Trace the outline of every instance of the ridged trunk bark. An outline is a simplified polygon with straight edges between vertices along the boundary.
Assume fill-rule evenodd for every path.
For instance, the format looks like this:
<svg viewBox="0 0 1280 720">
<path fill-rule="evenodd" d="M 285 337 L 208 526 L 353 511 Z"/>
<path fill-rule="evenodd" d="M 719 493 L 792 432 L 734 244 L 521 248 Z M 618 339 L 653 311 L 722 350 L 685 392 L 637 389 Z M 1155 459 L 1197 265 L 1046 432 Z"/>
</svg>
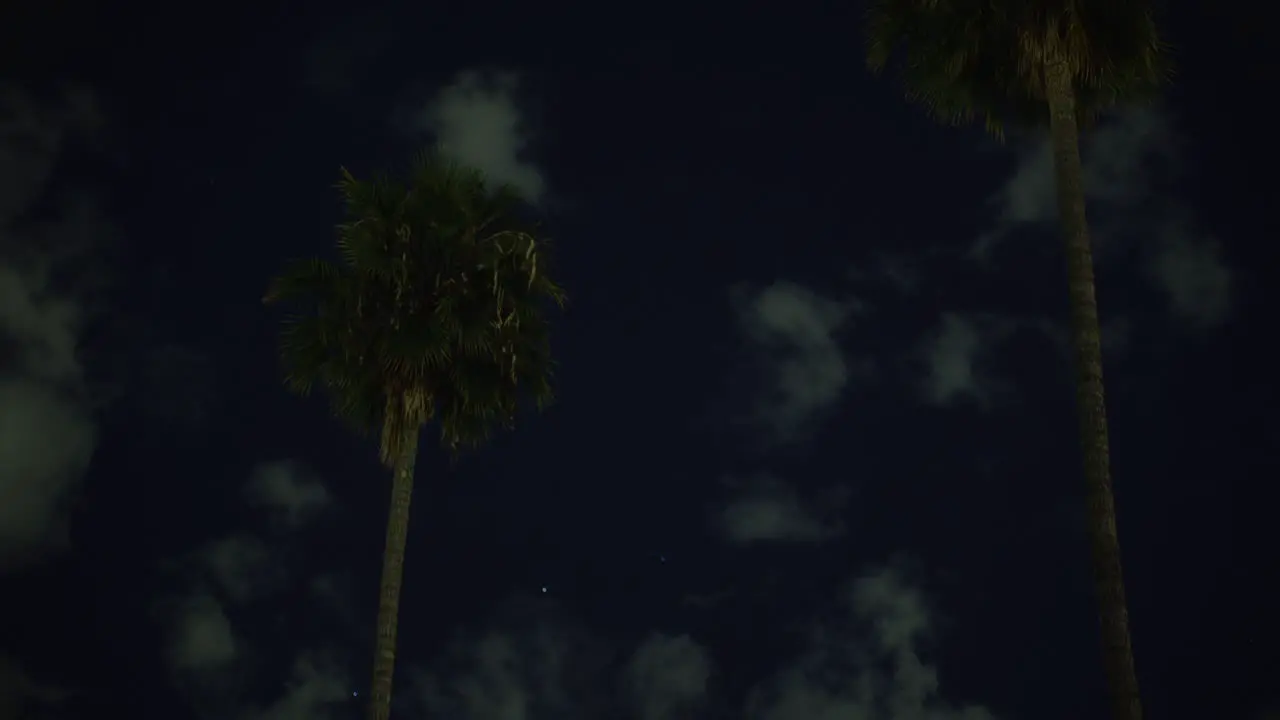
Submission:
<svg viewBox="0 0 1280 720">
<path fill-rule="evenodd" d="M 1087 220 L 1072 72 L 1064 61 L 1046 67 L 1045 79 L 1060 220 L 1065 242 L 1070 308 L 1070 327 L 1077 384 L 1076 390 L 1094 579 L 1112 720 L 1142 720 L 1142 710 L 1134 664 L 1109 462 L 1109 444 L 1103 380 L 1100 332 L 1091 246 Z"/>
<path fill-rule="evenodd" d="M 393 678 L 395 662 L 399 607 L 417 451 L 417 427 L 413 427 L 413 437 L 406 438 L 402 446 L 404 450 L 394 466 L 390 505 L 382 569 L 376 629 L 374 665 L 367 715 L 368 720 L 388 720 L 390 716 Z"/>
</svg>

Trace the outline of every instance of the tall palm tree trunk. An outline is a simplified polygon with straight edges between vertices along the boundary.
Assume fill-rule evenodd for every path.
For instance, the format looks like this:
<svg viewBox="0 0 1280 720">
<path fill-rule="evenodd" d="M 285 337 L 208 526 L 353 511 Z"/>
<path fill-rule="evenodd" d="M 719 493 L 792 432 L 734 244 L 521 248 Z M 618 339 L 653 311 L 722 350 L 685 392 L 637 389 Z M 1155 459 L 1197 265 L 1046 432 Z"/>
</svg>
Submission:
<svg viewBox="0 0 1280 720">
<path fill-rule="evenodd" d="M 395 662 L 399 607 L 418 442 L 417 425 L 412 425 L 412 437 L 407 437 L 401 445 L 404 449 L 393 469 L 393 479 L 382 571 L 376 629 L 374 668 L 367 716 L 369 720 L 388 720 L 390 716 L 393 678 Z"/>
<path fill-rule="evenodd" d="M 1108 430 L 1105 406 L 1099 321 L 1089 232 L 1087 223 L 1073 81 L 1070 66 L 1063 60 L 1045 67 L 1045 84 L 1050 113 L 1050 126 L 1060 219 L 1066 247 L 1070 309 L 1070 327 L 1077 380 L 1076 390 L 1095 587 L 1103 646 L 1104 666 L 1110 693 L 1111 716 L 1113 720 L 1142 720 L 1142 711 L 1132 650 L 1110 471 Z"/>
</svg>

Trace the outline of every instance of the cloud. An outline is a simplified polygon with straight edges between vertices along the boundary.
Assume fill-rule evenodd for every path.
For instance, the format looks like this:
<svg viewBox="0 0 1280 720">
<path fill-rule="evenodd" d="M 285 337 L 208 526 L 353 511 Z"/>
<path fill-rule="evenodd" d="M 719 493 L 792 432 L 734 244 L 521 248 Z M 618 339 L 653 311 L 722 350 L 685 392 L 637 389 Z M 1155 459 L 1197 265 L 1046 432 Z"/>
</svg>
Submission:
<svg viewBox="0 0 1280 720">
<path fill-rule="evenodd" d="M 753 720 L 995 720 L 986 707 L 954 704 L 941 697 L 937 670 L 920 659 L 920 643 L 928 637 L 932 622 L 922 596 L 892 571 L 884 570 L 862 577 L 851 584 L 835 617 L 811 627 L 809 647 L 791 664 L 750 692 L 744 717 Z"/>
<path fill-rule="evenodd" d="M 1133 341 L 1134 325 L 1127 316 L 1111 313 L 1101 319 L 1100 337 L 1104 360 L 1108 366 L 1113 362 L 1124 357 L 1128 352 Z M 1045 319 L 1027 323 L 1048 338 L 1064 362 L 1073 363 L 1070 334 L 1066 319 L 1056 322 Z"/>
<path fill-rule="evenodd" d="M 484 637 L 470 652 L 471 666 L 465 675 L 454 680 L 452 687 L 446 688 L 428 679 L 423 702 L 437 711 L 429 714 L 440 714 L 440 708 L 453 707 L 464 716 L 476 720 L 506 720 L 526 717 L 529 713 L 535 689 L 526 687 L 525 660 L 518 655 L 511 638 L 495 634 Z"/>
<path fill-rule="evenodd" d="M 722 538 L 734 544 L 748 544 L 764 542 L 818 542 L 828 540 L 842 533 L 843 527 L 833 515 L 843 508 L 845 498 L 838 493 L 818 501 L 807 501 L 801 498 L 794 488 L 774 478 L 758 475 L 749 481 L 730 484 L 736 491 L 726 505 L 716 513 L 715 526 Z"/>
<path fill-rule="evenodd" d="M 87 198 L 54 191 L 50 183 L 57 165 L 73 141 L 88 138 L 101 121 L 90 96 L 82 91 L 67 92 L 57 103 L 41 104 L 20 90 L 0 84 L 0 359 L 0 511 L 0 571 L 22 567 L 65 545 L 67 512 L 96 446 L 96 426 L 78 348 L 85 319 L 84 304 L 78 287 L 64 279 L 76 260 L 104 233 L 104 225 Z M 37 222 L 26 214 L 38 202 L 57 209 Z"/>
<path fill-rule="evenodd" d="M 881 291 L 887 290 L 898 296 L 913 296 L 922 290 L 922 267 L 926 264 L 942 259 L 949 259 L 954 255 L 945 245 L 930 245 L 908 254 L 900 252 L 879 250 L 874 250 L 866 261 L 847 270 L 847 277 L 861 287 L 871 287 Z"/>
<path fill-rule="evenodd" d="M 1171 154 L 1177 145 L 1172 130 L 1162 115 L 1152 108 L 1139 108 L 1114 116 L 1086 135 L 1081 145 L 1086 198 L 1092 207 L 1135 210 L 1148 200 L 1154 174 L 1167 169 L 1177 159 Z M 998 242 L 1019 225 L 1049 225 L 1058 222 L 1053 161 L 1048 138 L 1042 134 L 1021 145 L 1014 172 L 991 200 L 999 213 L 992 239 Z M 1106 235 L 1105 226 L 1101 232 L 1094 226 L 1095 235 Z M 1090 219 L 1097 226 L 1098 218 Z"/>
<path fill-rule="evenodd" d="M 1164 183 L 1177 173 L 1181 140 L 1158 109 L 1138 108 L 1114 115 L 1085 137 L 1082 143 L 1083 169 L 1096 262 L 1103 263 L 1120 256 L 1119 248 L 1138 242 L 1145 276 L 1166 299 L 1172 316 L 1196 330 L 1209 330 L 1226 321 L 1232 304 L 1233 273 L 1220 252 L 1220 245 L 1212 236 L 1198 229 L 1198 224 Z M 1058 221 L 1052 160 L 1047 138 L 1041 136 L 1021 148 L 1018 163 L 1008 181 L 991 199 L 998 212 L 995 228 L 978 239 L 971 254 L 989 263 L 993 253 L 1015 231 L 1024 227 L 1055 228 Z"/>
<path fill-rule="evenodd" d="M 11 570 L 37 559 L 47 551 L 60 549 L 68 543 L 66 523 L 69 504 L 92 455 L 95 442 L 95 427 L 87 408 L 58 390 L 24 378 L 0 380 L 0 570 Z"/>
<path fill-rule="evenodd" d="M 987 316 L 944 313 L 937 328 L 930 334 L 923 346 L 922 353 L 926 370 L 919 389 L 925 402 L 939 406 L 950 406 L 964 400 L 970 400 L 985 408 L 989 406 L 994 397 L 1006 389 L 1005 384 L 994 378 L 980 366 L 982 359 L 989 354 L 992 344 L 999 341 L 1013 329 L 1010 321 Z"/>
<path fill-rule="evenodd" d="M 83 88 L 73 87 L 64 92 L 57 102 L 43 103 L 20 88 L 0 83 L 0 217 L 6 224 L 16 218 L 44 195 L 47 190 L 59 160 L 70 142 L 92 138 L 102 124 L 102 117 L 92 94 Z"/>
<path fill-rule="evenodd" d="M 213 579 L 226 596 L 234 602 L 242 603 L 264 593 L 270 592 L 278 587 L 283 575 L 267 545 L 251 534 L 225 537 L 208 545 L 203 553 L 206 566 Z"/>
<path fill-rule="evenodd" d="M 182 600 L 172 614 L 167 656 L 170 663 L 178 672 L 203 674 L 223 669 L 235 660 L 240 653 L 240 644 L 233 632 L 230 621 L 218 600 L 205 592 L 195 592 Z"/>
<path fill-rule="evenodd" d="M 517 618 L 504 617 L 483 633 L 460 635 L 430 669 L 413 669 L 407 694 L 414 713 L 429 717 L 464 717 L 470 720 L 523 720 L 536 717 L 579 718 L 603 717 L 609 698 L 608 658 L 599 641 L 577 624 L 557 617 L 549 606 L 518 599 L 509 606 L 516 608 Z"/>
<path fill-rule="evenodd" d="M 711 659 L 705 648 L 688 636 L 651 633 L 630 654 L 616 652 L 581 625 L 560 615 L 552 604 L 516 598 L 508 603 L 486 630 L 459 634 L 430 666 L 409 669 L 403 697 L 408 698 L 404 714 L 432 717 L 457 717 L 472 720 L 523 720 L 546 717 L 589 720 L 605 717 L 629 717 L 638 720 L 680 720 L 699 717 L 708 700 Z"/>
<path fill-rule="evenodd" d="M 673 636 L 656 634 L 649 637 L 633 654 L 624 671 L 626 685 L 639 720 L 673 720 L 698 717 L 697 713 L 707 701 L 707 685 L 710 674 L 710 663 L 706 650 L 687 635 Z"/>
<path fill-rule="evenodd" d="M 470 70 L 460 73 L 410 120 L 410 128 L 414 133 L 425 132 L 433 134 L 443 153 L 460 162 L 483 171 L 491 182 L 514 185 L 531 203 L 538 204 L 546 198 L 546 184 L 543 174 L 527 157 L 530 134 L 518 101 L 519 77 L 513 73 L 498 72 L 486 73 Z"/>
<path fill-rule="evenodd" d="M 762 363 L 769 376 L 769 387 L 761 397 L 752 419 L 777 440 L 789 440 L 809 429 L 814 421 L 837 402 L 847 386 L 851 373 L 866 369 L 851 367 L 837 340 L 837 334 L 859 307 L 852 301 L 839 302 L 820 297 L 808 289 L 791 282 L 780 281 L 757 291 L 734 290 L 739 325 L 762 357 Z"/>
<path fill-rule="evenodd" d="M 284 693 L 265 706 L 253 708 L 243 713 L 240 717 L 250 720 L 328 720 L 350 714 L 341 712 L 352 699 L 350 680 L 338 665 L 305 652 L 295 661 Z"/>
<path fill-rule="evenodd" d="M 292 640 L 318 610 L 325 627 L 331 628 L 346 621 L 326 614 L 333 602 L 307 604 L 305 613 L 293 598 L 283 599 L 277 593 L 290 586 L 284 582 L 295 544 L 306 541 L 301 532 L 307 520 L 328 503 L 329 495 L 318 479 L 293 462 L 279 461 L 255 467 L 246 486 L 245 500 L 254 507 L 266 509 L 288 534 L 274 533 L 270 542 L 250 532 L 229 535 L 207 544 L 182 563 L 188 586 L 162 607 L 161 618 L 165 625 L 166 657 L 177 681 L 201 715 L 268 720 L 325 720 L 339 715 L 353 699 L 346 666 L 338 659 L 346 657 L 325 644 L 303 646 L 293 653 L 288 664 L 278 666 L 278 631 Z M 274 673 L 280 673 L 283 689 L 264 701 L 249 695 Z M 262 619 L 272 618 L 278 630 L 264 636 Z M 284 621 L 278 621 L 281 601 L 291 605 Z M 322 584 L 319 576 L 311 578 L 310 585 Z"/>
<path fill-rule="evenodd" d="M 1206 330 L 1219 326 L 1227 319 L 1232 305 L 1232 274 L 1222 259 L 1219 242 L 1211 238 L 1197 240 L 1175 230 L 1170 230 L 1170 238 L 1151 259 L 1148 271 L 1165 295 L 1174 314 L 1189 324 L 1193 330 Z"/>
<path fill-rule="evenodd" d="M 933 636 L 933 617 L 923 595 L 892 569 L 878 569 L 845 584 L 833 599 L 831 613 L 808 624 L 800 653 L 785 659 L 744 697 L 716 696 L 711 685 L 715 670 L 712 652 L 692 636 L 653 632 L 629 652 L 614 652 L 580 625 L 562 619 L 549 604 L 516 604 L 524 610 L 513 623 L 509 617 L 494 622 L 486 631 L 460 634 L 428 668 L 407 668 L 408 681 L 402 684 L 400 715 L 495 720 L 633 718 L 637 720 L 690 720 L 701 717 L 740 717 L 755 720 L 995 720 L 991 710 L 942 696 L 938 670 L 922 656 Z"/>
<path fill-rule="evenodd" d="M 280 461 L 262 465 L 255 469 L 246 490 L 246 495 L 253 506 L 266 509 L 280 518 L 287 527 L 297 528 L 329 504 L 330 496 L 318 479 L 307 473 L 299 464 L 289 461 Z"/>
</svg>

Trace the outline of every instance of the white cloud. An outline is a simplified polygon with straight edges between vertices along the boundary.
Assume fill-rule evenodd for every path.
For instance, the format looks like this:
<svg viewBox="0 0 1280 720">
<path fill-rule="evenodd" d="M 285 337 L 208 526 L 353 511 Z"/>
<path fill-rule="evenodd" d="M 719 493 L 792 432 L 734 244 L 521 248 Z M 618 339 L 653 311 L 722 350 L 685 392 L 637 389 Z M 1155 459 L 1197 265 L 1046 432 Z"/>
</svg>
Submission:
<svg viewBox="0 0 1280 720">
<path fill-rule="evenodd" d="M 795 283 L 780 281 L 752 293 L 738 291 L 736 305 L 740 326 L 762 354 L 771 384 L 761 397 L 753 419 L 778 440 L 792 439 L 807 430 L 818 416 L 836 403 L 847 386 L 852 369 L 837 340 L 837 335 L 857 308 L 856 303 L 826 299 Z"/>
<path fill-rule="evenodd" d="M 802 499 L 794 488 L 774 478 L 758 475 L 747 482 L 730 483 L 734 491 L 726 505 L 717 512 L 715 520 L 716 529 L 726 541 L 737 544 L 747 544 L 763 542 L 819 542 L 838 536 L 844 529 L 833 515 L 843 508 L 845 498 L 838 493 L 819 500 Z"/>
<path fill-rule="evenodd" d="M 72 288 L 54 287 L 51 277 L 103 233 L 104 227 L 89 201 L 50 193 L 49 183 L 65 147 L 72 138 L 86 138 L 100 121 L 89 95 L 72 91 L 55 104 L 40 104 L 18 89 L 0 85 L 0 347 L 5 347 L 6 362 L 0 366 L 0 571 L 24 565 L 65 545 L 67 509 L 93 454 L 97 438 L 83 370 L 77 351 L 84 318 L 82 300 Z M 53 199 L 60 211 L 50 220 L 34 223 L 23 215 L 35 202 Z"/>
<path fill-rule="evenodd" d="M 1218 242 L 1211 238 L 1197 240 L 1177 231 L 1170 231 L 1170 240 L 1162 245 L 1150 261 L 1149 272 L 1165 295 L 1174 314 L 1197 330 L 1211 329 L 1222 324 L 1228 317 L 1232 302 L 1232 274 L 1222 259 Z"/>
<path fill-rule="evenodd" d="M 1173 132 L 1162 115 L 1150 108 L 1138 108 L 1111 118 L 1086 135 L 1082 145 L 1082 158 L 1087 202 L 1093 207 L 1132 209 L 1147 198 L 1154 171 L 1176 160 L 1170 155 L 1175 147 Z M 1048 138 L 1040 133 L 1032 141 L 1021 144 L 1014 172 L 1006 183 L 992 198 L 998 212 L 995 234 L 999 240 L 1016 226 L 1032 224 L 1050 225 L 1058 221 L 1053 161 Z"/>
<path fill-rule="evenodd" d="M 424 696 L 428 707 L 436 711 L 428 714 L 440 714 L 440 708 L 455 707 L 463 716 L 477 720 L 522 720 L 529 715 L 533 689 L 526 687 L 525 660 L 519 656 L 512 640 L 505 636 L 493 634 L 485 637 L 471 650 L 471 665 L 466 674 L 454 679 L 452 685 L 446 689 L 429 681 Z"/>
<path fill-rule="evenodd" d="M 412 670 L 406 692 L 411 708 L 425 717 L 462 717 L 471 720 L 524 720 L 528 718 L 552 717 L 569 719 L 602 717 L 609 698 L 608 657 L 597 640 L 577 624 L 556 618 L 547 604 L 516 602 L 518 620 L 505 618 L 483 633 L 462 635 L 454 641 L 429 670 Z"/>
<path fill-rule="evenodd" d="M 848 269 L 847 276 L 861 287 L 870 285 L 882 290 L 890 290 L 899 296 L 910 296 L 920 291 L 922 279 L 920 266 L 922 262 L 946 256 L 946 250 L 941 246 L 931 246 L 909 254 L 879 250 L 873 252 L 866 262 Z"/>
<path fill-rule="evenodd" d="M 652 633 L 629 654 L 613 652 L 579 624 L 562 619 L 548 603 L 532 604 L 516 599 L 486 631 L 458 636 L 429 668 L 411 669 L 401 697 L 407 698 L 406 712 L 427 717 L 456 717 L 471 720 L 531 720 L 537 718 L 596 720 L 606 717 L 628 717 L 637 720 L 682 720 L 699 717 L 706 704 L 712 662 L 706 650 L 690 637 Z"/>
<path fill-rule="evenodd" d="M 932 624 L 922 596 L 891 571 L 883 571 L 859 579 L 851 585 L 837 617 L 812 627 L 809 646 L 802 656 L 753 691 L 748 699 L 746 720 L 982 720 L 993 720 L 993 714 L 984 707 L 953 704 L 940 696 L 937 669 L 923 662 L 919 654 L 920 641 L 926 638 Z"/>
<path fill-rule="evenodd" d="M 182 600 L 172 614 L 167 655 L 170 663 L 178 671 L 184 673 L 206 673 L 223 669 L 236 659 L 239 652 L 239 643 L 233 632 L 231 623 L 217 599 L 205 592 L 195 592 Z"/>
<path fill-rule="evenodd" d="M 635 651 L 625 669 L 625 682 L 630 694 L 631 703 L 636 707 L 639 720 L 676 720 L 680 718 L 693 718 L 707 701 L 707 684 L 710 674 L 710 661 L 704 648 L 687 636 L 671 636 L 656 634 L 651 636 Z"/>
<path fill-rule="evenodd" d="M 66 523 L 69 504 L 92 455 L 96 435 L 94 423 L 85 407 L 59 390 L 25 378 L 0 380 L 0 569 L 13 569 L 32 561 L 48 551 L 61 549 L 68 541 Z"/>
<path fill-rule="evenodd" d="M 101 124 L 101 117 L 92 95 L 81 88 L 74 88 L 64 93 L 59 102 L 42 103 L 21 89 L 10 85 L 0 85 L 0 218 L 6 225 L 26 210 L 45 193 L 68 140 L 90 138 Z"/>
<path fill-rule="evenodd" d="M 1171 314 L 1198 330 L 1212 329 L 1226 320 L 1231 307 L 1234 275 L 1219 251 L 1218 241 L 1196 229 L 1198 223 L 1160 184 L 1179 166 L 1180 139 L 1163 115 L 1153 108 L 1139 108 L 1115 115 L 1086 136 L 1082 144 L 1083 169 L 1096 262 L 1108 262 L 1116 248 L 1135 242 L 1139 243 L 1146 277 L 1167 300 Z M 1021 148 L 1016 168 L 1006 184 L 991 198 L 999 211 L 995 228 L 980 238 L 973 249 L 974 256 L 988 262 L 995 248 L 1012 232 L 1027 225 L 1056 229 L 1057 213 L 1052 160 L 1048 140 L 1041 136 Z"/>
<path fill-rule="evenodd" d="M 269 510 L 281 518 L 288 527 L 297 528 L 327 506 L 330 500 L 328 492 L 316 477 L 308 473 L 298 464 L 291 461 L 279 461 L 260 466 L 254 470 L 245 493 L 251 504 Z"/>
<path fill-rule="evenodd" d="M 350 680 L 336 665 L 318 659 L 311 654 L 305 653 L 296 659 L 284 692 L 268 705 L 245 712 L 240 716 L 252 720 L 328 720 L 350 714 L 341 712 L 352 698 Z"/>
<path fill-rule="evenodd" d="M 1105 365 L 1109 366 L 1113 362 L 1124 357 L 1128 353 L 1135 332 L 1134 325 L 1125 315 L 1108 314 L 1101 320 L 1100 337 Z M 1042 319 L 1026 325 L 1035 328 L 1050 340 L 1061 358 L 1068 363 L 1074 362 L 1071 352 L 1070 333 L 1065 319 L 1058 322 Z"/>
<path fill-rule="evenodd" d="M 228 536 L 206 546 L 203 556 L 209 572 L 225 595 L 234 602 L 243 602 L 278 587 L 282 574 L 269 549 L 260 539 L 249 535 Z"/>
<path fill-rule="evenodd" d="M 518 102 L 519 79 L 514 73 L 484 73 L 476 71 L 461 72 L 421 111 L 411 119 L 413 130 L 431 132 L 445 154 L 465 164 L 483 171 L 491 182 L 509 184 L 519 189 L 530 202 L 539 203 L 545 196 L 545 180 L 542 173 L 527 157 L 530 136 L 526 121 Z"/>
<path fill-rule="evenodd" d="M 944 313 L 937 328 L 929 336 L 923 348 L 926 371 L 921 386 L 922 397 L 929 403 L 940 406 L 949 406 L 966 399 L 975 402 L 981 407 L 987 407 L 995 396 L 1005 390 L 1005 384 L 992 376 L 981 367 L 982 360 L 990 351 L 992 344 L 1003 338 L 1011 328 L 1010 322 L 987 316 Z"/>
<path fill-rule="evenodd" d="M 267 509 L 289 534 L 274 534 L 270 543 L 251 533 L 233 534 L 206 544 L 180 565 L 190 584 L 176 599 L 167 603 L 161 616 L 166 625 L 166 656 L 174 675 L 200 714 L 225 715 L 253 720 L 325 720 L 339 716 L 353 699 L 351 681 L 337 655 L 308 644 L 294 653 L 290 665 L 278 666 L 264 661 L 279 655 L 265 651 L 261 617 L 279 611 L 277 594 L 285 588 L 293 543 L 306 540 L 297 535 L 307 519 L 329 503 L 329 495 L 318 479 L 290 461 L 279 461 L 255 467 L 245 488 L 246 501 L 252 506 Z M 260 677 L 275 672 L 285 675 L 282 689 L 265 702 L 248 699 L 248 692 L 261 685 Z M 336 592 L 336 586 L 311 577 L 309 585 L 323 584 Z M 307 606 L 332 611 L 333 601 Z M 295 622 L 301 620 L 295 607 L 286 616 Z M 291 622 L 285 625 L 286 633 L 299 629 Z M 324 618 L 332 626 L 341 618 Z M 252 633 L 244 626 L 253 621 Z"/>
<path fill-rule="evenodd" d="M 629 653 L 610 652 L 578 626 L 554 618 L 548 605 L 525 606 L 519 623 L 497 622 L 484 633 L 465 635 L 450 645 L 429 670 L 410 669 L 400 697 L 407 701 L 400 714 L 490 720 L 633 718 L 637 720 L 689 720 L 700 717 L 740 717 L 755 720 L 995 720 L 985 707 L 958 703 L 942 695 L 937 669 L 921 657 L 922 644 L 931 639 L 933 620 L 923 596 L 893 571 L 883 570 L 864 575 L 846 586 L 835 599 L 833 614 L 809 624 L 806 644 L 797 657 L 783 658 L 777 670 L 749 692 L 739 712 L 725 704 L 738 700 L 712 694 L 713 653 L 690 636 L 652 633 Z"/>
</svg>

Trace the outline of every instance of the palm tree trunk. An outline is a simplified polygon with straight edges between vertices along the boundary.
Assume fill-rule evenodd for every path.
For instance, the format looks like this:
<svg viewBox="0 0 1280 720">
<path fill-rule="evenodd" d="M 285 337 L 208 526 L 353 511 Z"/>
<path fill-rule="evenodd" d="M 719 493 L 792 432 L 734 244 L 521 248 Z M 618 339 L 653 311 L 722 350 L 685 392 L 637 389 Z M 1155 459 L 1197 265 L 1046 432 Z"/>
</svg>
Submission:
<svg viewBox="0 0 1280 720">
<path fill-rule="evenodd" d="M 1110 692 L 1111 716 L 1113 720 L 1142 720 L 1142 711 L 1133 658 L 1109 463 L 1109 445 L 1103 383 L 1100 332 L 1091 248 L 1086 213 L 1073 82 L 1070 68 L 1064 60 L 1046 67 L 1045 84 L 1050 113 L 1050 125 L 1060 218 L 1066 246 L 1071 332 L 1077 381 L 1076 391 L 1085 480 L 1095 588 L 1103 645 L 1104 665 Z"/>
<path fill-rule="evenodd" d="M 411 425 L 412 437 L 406 437 L 402 445 L 404 449 L 394 466 L 391 497 L 382 570 L 377 620 L 373 677 L 367 717 L 371 720 L 388 720 L 390 716 L 392 687 L 395 660 L 399 607 L 417 451 L 417 425 Z"/>
</svg>

